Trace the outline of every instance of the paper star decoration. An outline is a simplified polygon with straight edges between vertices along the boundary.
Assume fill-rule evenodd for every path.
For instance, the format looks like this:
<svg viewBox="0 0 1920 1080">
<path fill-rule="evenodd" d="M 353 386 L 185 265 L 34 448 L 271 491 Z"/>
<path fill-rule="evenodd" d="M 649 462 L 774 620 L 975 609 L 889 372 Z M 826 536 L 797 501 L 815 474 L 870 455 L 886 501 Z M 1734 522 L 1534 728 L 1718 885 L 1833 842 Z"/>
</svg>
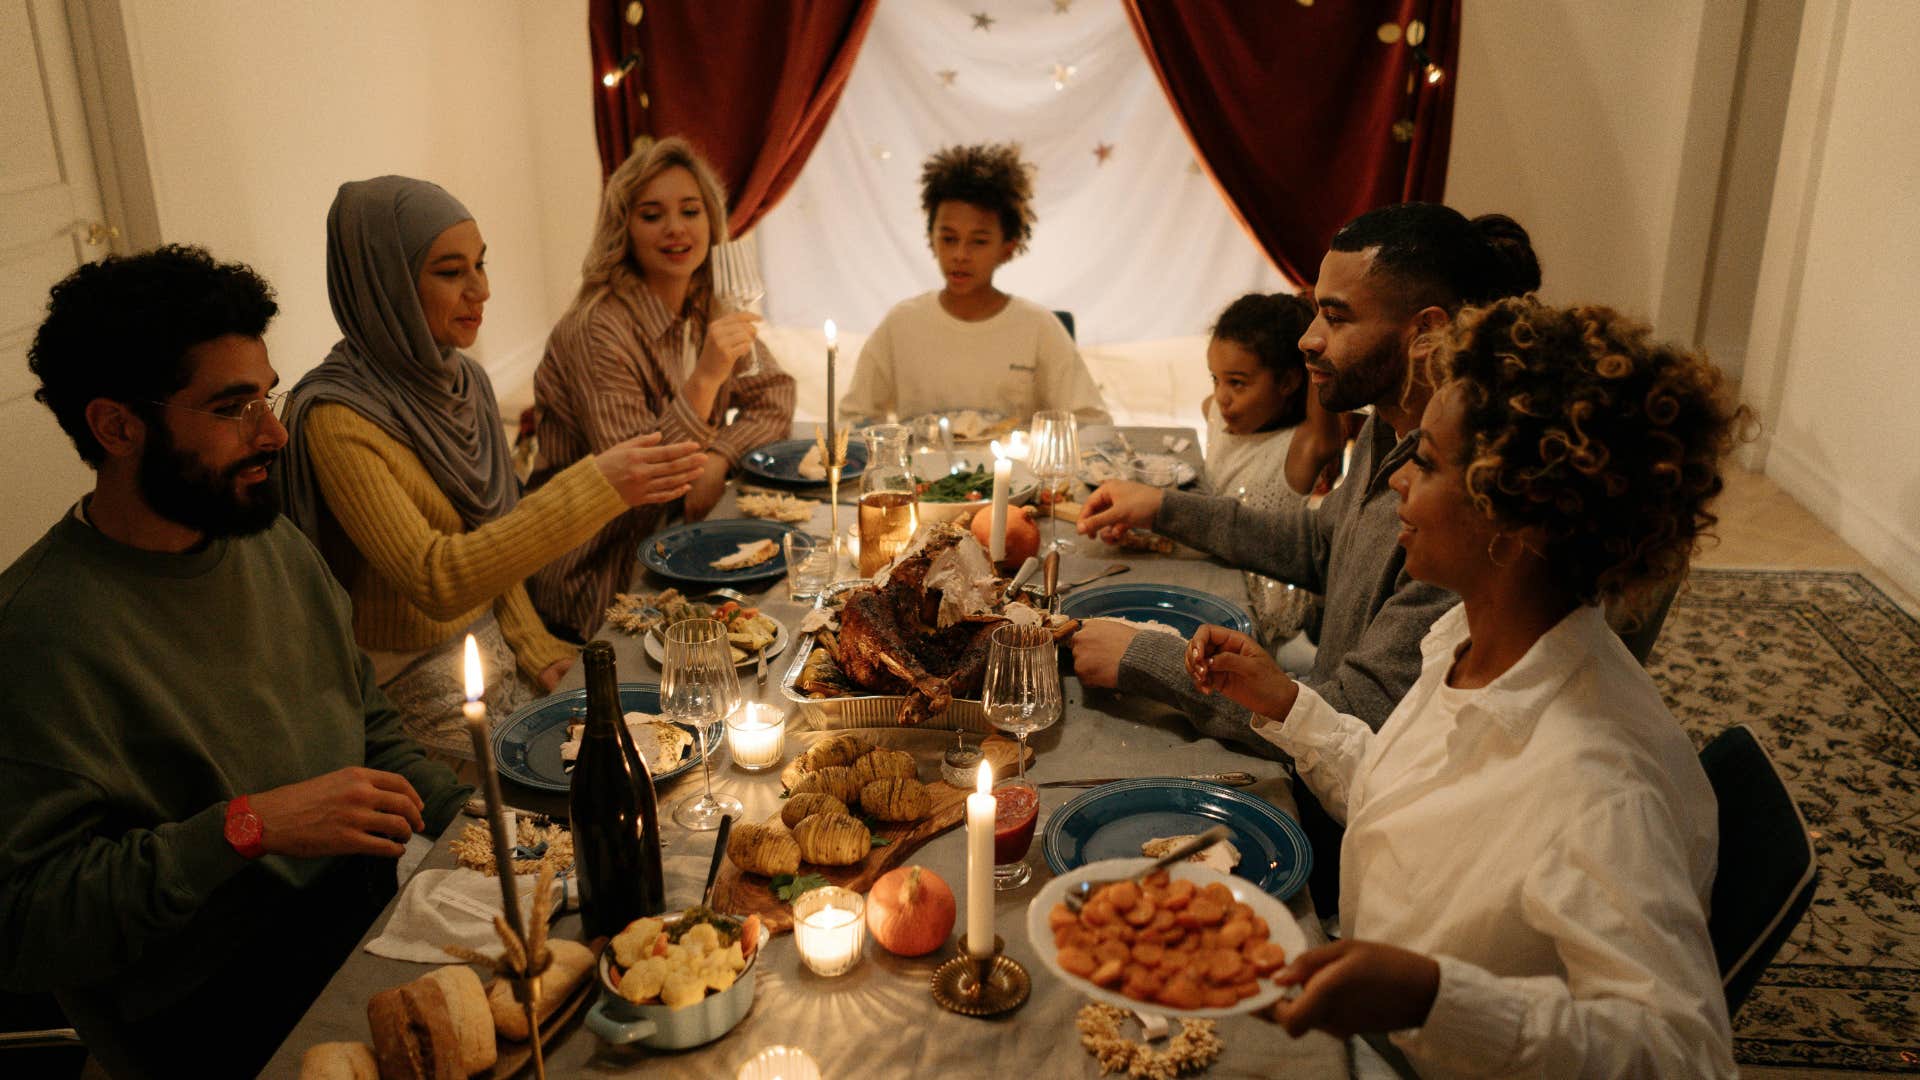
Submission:
<svg viewBox="0 0 1920 1080">
<path fill-rule="evenodd" d="M 971 15 L 973 22 L 973 29 L 981 30 L 990 32 L 992 24 L 996 21 L 991 15 L 984 12 L 978 12 Z"/>
<path fill-rule="evenodd" d="M 1068 83 L 1077 72 L 1077 68 L 1073 65 L 1056 62 L 1052 68 L 1052 77 L 1053 85 L 1056 91 L 1064 90 Z"/>
<path fill-rule="evenodd" d="M 1103 142 L 1099 142 L 1092 152 L 1100 165 L 1106 164 L 1114 150 L 1114 145 Z"/>
<path fill-rule="evenodd" d="M 1053 0 L 1053 5 L 1054 13 L 1062 15 L 1069 14 L 1073 0 Z"/>
<path fill-rule="evenodd" d="M 951 69 L 943 69 L 936 72 L 936 74 L 945 88 L 953 88 L 957 79 L 958 71 Z"/>
</svg>

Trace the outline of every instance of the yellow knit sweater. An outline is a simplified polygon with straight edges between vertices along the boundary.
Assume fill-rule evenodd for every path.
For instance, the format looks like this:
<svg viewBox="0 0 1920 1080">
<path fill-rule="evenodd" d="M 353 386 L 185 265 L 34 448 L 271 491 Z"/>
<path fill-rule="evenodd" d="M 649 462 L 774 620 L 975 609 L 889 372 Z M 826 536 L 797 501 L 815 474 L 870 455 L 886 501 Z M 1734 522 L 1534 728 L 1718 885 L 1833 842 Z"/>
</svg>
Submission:
<svg viewBox="0 0 1920 1080">
<path fill-rule="evenodd" d="M 313 407 L 306 416 L 306 444 L 327 507 L 354 548 L 354 566 L 335 566 L 352 599 L 354 636 L 363 648 L 399 652 L 419 652 L 441 645 L 476 621 L 490 604 L 522 670 L 531 678 L 577 651 L 545 630 L 528 597 L 523 581 L 535 570 L 588 539 L 627 507 L 588 456 L 521 500 L 513 510 L 471 532 L 412 451 L 347 406 L 331 402 Z"/>
</svg>

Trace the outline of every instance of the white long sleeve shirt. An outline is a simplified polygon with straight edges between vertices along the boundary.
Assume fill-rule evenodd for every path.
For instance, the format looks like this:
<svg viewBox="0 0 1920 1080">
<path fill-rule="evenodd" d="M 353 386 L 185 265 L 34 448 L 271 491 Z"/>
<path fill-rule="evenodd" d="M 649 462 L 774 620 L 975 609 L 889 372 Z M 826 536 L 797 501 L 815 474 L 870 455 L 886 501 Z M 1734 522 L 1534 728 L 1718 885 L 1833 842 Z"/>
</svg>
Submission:
<svg viewBox="0 0 1920 1080">
<path fill-rule="evenodd" d="M 1039 409 L 1071 410 L 1082 425 L 1111 422 L 1104 401 L 1073 341 L 1054 313 L 1029 300 L 1013 296 L 998 314 L 980 321 L 963 321 L 946 312 L 936 290 L 895 304 L 862 348 L 849 389 L 839 402 L 842 416 L 851 420 L 911 417 L 970 408 L 1025 419 Z"/>
<path fill-rule="evenodd" d="M 1348 938 L 1385 942 L 1436 957 L 1440 966 L 1439 993 L 1424 1026 L 1391 1036 L 1423 1075 L 1575 1077 L 1733 1076 L 1729 1020 L 1704 916 L 1716 865 L 1717 803 L 1695 753 L 1653 684 L 1592 606 L 1573 611 L 1489 687 L 1450 689 L 1444 679 L 1469 631 L 1462 605 L 1438 618 L 1422 643 L 1423 673 L 1377 734 L 1304 688 L 1284 720 L 1256 717 L 1254 730 L 1291 753 L 1302 776 L 1347 831 L 1342 845 L 1341 910 Z"/>
</svg>

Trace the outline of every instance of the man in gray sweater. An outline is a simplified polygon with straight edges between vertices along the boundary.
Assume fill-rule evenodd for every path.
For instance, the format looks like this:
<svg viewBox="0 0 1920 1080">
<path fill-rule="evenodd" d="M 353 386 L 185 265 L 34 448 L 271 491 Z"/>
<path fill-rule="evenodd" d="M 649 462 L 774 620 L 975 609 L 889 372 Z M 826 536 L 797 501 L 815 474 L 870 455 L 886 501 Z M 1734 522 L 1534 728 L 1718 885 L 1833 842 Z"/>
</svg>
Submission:
<svg viewBox="0 0 1920 1080">
<path fill-rule="evenodd" d="M 1089 497 L 1078 525 L 1080 533 L 1115 539 L 1128 528 L 1149 528 L 1244 568 L 1324 594 L 1324 614 L 1314 666 L 1303 682 L 1340 710 L 1379 728 L 1420 672 L 1419 643 L 1434 619 L 1457 601 L 1449 592 L 1413 580 L 1404 572 L 1397 499 L 1387 481 L 1415 450 L 1414 428 L 1432 390 L 1423 373 L 1432 338 L 1460 308 L 1534 290 L 1541 279 L 1525 230 L 1501 214 L 1471 220 L 1438 204 L 1410 203 L 1372 210 L 1343 226 L 1334 237 L 1314 290 L 1316 316 L 1299 343 L 1320 402 L 1331 413 L 1374 408 L 1358 435 L 1347 478 L 1315 509 L 1295 501 L 1268 512 L 1250 510 L 1229 497 L 1191 494 L 1122 482 L 1104 484 Z M 1201 732 L 1265 755 L 1274 751 L 1252 733 L 1243 707 L 1198 693 L 1184 667 L 1184 640 L 1097 620 L 1086 625 L 1073 639 L 1075 672 L 1084 684 L 1139 693 L 1182 709 Z M 1337 837 L 1310 796 L 1300 789 L 1303 822 L 1315 837 L 1316 883 L 1328 881 L 1318 870 L 1337 865 Z"/>
</svg>

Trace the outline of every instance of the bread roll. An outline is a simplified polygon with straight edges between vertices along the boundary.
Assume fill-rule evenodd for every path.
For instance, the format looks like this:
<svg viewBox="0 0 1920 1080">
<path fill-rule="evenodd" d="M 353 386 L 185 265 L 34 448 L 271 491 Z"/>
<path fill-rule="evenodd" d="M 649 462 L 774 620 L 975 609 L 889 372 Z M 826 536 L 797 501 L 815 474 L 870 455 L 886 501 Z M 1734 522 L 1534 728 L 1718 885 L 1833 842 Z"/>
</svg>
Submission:
<svg viewBox="0 0 1920 1080">
<path fill-rule="evenodd" d="M 544 1022 L 595 967 L 595 956 L 587 946 L 570 940 L 550 939 L 547 945 L 553 957 L 551 964 L 541 978 L 535 1013 L 540 1022 Z M 487 996 L 495 1029 L 499 1036 L 517 1041 L 526 1041 L 530 1035 L 524 1007 L 514 998 L 511 985 L 506 979 L 496 978 L 489 984 Z"/>
<path fill-rule="evenodd" d="M 354 1042 L 331 1042 L 313 1045 L 303 1055 L 299 1080 L 379 1080 L 378 1068 L 372 1047 L 366 1043 Z"/>
<path fill-rule="evenodd" d="M 791 829 L 808 816 L 823 813 L 845 814 L 849 811 L 845 803 L 823 792 L 804 792 L 789 797 L 783 805 L 780 816 L 782 823 Z"/>
<path fill-rule="evenodd" d="M 427 980 L 420 980 L 375 994 L 368 1002 L 368 1017 L 378 1071 L 382 1080 L 464 1080 L 461 1048 L 447 1003 L 437 983 Z"/>
<path fill-rule="evenodd" d="M 460 1048 L 463 1075 L 470 1076 L 491 1068 L 498 1057 L 493 1021 L 485 990 L 477 974 L 466 965 L 449 965 L 435 970 L 422 977 L 438 985 L 446 1001 Z"/>
</svg>

